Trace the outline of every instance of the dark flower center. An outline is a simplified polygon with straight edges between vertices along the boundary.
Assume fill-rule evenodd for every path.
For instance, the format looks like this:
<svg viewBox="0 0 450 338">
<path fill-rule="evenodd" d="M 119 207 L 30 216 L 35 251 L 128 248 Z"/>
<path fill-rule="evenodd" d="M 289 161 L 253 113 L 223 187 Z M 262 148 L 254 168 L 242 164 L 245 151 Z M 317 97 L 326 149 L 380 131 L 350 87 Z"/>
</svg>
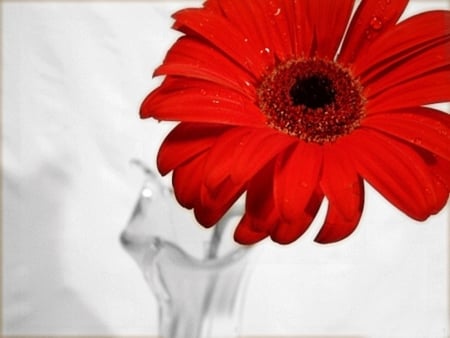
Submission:
<svg viewBox="0 0 450 338">
<path fill-rule="evenodd" d="M 304 105 L 309 108 L 315 109 L 332 103 L 335 97 L 335 93 L 332 81 L 326 77 L 319 75 L 313 75 L 306 78 L 297 78 L 290 90 L 290 95 L 294 105 Z"/>
<path fill-rule="evenodd" d="M 292 60 L 279 65 L 263 78 L 258 88 L 258 105 L 266 116 L 268 126 L 290 135 L 298 137 L 304 141 L 322 144 L 326 142 L 333 142 L 338 138 L 351 132 L 360 125 L 360 121 L 364 114 L 364 105 L 365 101 L 362 95 L 362 88 L 358 81 L 352 76 L 349 70 L 332 61 L 322 59 L 313 58 L 307 59 Z"/>
</svg>

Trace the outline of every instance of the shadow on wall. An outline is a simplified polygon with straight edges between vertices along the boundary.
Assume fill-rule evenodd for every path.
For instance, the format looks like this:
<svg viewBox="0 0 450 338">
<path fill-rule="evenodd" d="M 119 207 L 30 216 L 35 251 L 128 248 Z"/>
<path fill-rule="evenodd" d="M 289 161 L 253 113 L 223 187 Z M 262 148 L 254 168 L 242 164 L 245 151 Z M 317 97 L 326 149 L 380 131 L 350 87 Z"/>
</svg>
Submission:
<svg viewBox="0 0 450 338">
<path fill-rule="evenodd" d="M 30 175 L 22 177 L 11 170 L 4 171 L 3 194 L 4 201 L 3 218 L 3 247 L 4 251 L 3 280 L 4 287 L 3 294 L 3 330 L 5 334 L 36 335 L 56 334 L 60 335 L 75 334 L 82 332 L 101 332 L 107 335 L 110 331 L 101 320 L 76 293 L 65 285 L 61 259 L 64 227 L 62 213 L 66 199 L 63 188 L 70 183 L 67 173 L 50 163 L 44 163 Z"/>
</svg>

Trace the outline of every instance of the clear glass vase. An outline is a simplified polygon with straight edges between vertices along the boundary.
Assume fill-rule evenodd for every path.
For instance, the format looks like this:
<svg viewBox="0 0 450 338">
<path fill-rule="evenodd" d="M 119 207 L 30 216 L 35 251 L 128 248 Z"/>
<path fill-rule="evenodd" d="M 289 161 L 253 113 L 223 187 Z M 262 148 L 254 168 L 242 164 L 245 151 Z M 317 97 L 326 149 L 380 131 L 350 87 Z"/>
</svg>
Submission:
<svg viewBox="0 0 450 338">
<path fill-rule="evenodd" d="M 162 179 L 138 161 L 133 161 L 141 167 L 145 175 L 145 179 L 132 215 L 121 236 L 122 245 L 137 263 L 159 304 L 159 337 L 164 338 L 187 338 L 238 337 L 242 302 L 245 291 L 250 253 L 251 249 L 233 243 L 231 231 L 233 227 L 227 225 L 235 222 L 242 213 L 242 205 L 236 204 L 213 229 L 205 229 L 195 222 L 191 212 L 179 206 L 170 187 L 164 185 Z"/>
</svg>

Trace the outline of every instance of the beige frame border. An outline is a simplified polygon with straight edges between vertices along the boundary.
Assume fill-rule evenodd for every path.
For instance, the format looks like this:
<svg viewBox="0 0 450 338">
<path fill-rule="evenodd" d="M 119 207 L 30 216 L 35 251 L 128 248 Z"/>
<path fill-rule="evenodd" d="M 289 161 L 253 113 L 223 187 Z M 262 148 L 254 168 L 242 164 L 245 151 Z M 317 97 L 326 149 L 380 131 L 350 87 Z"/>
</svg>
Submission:
<svg viewBox="0 0 450 338">
<path fill-rule="evenodd" d="M 3 36 L 1 33 L 3 30 L 3 3 L 25 3 L 48 2 L 86 2 L 123 2 L 126 0 L 0 0 L 0 121 L 3 121 L 3 71 L 1 65 L 3 65 L 3 56 L 2 52 L 3 40 Z M 0 338 L 88 338 L 159 338 L 156 336 L 136 335 L 130 336 L 118 335 L 120 336 L 90 335 L 65 335 L 61 336 L 55 335 L 34 335 L 30 336 L 18 335 L 3 335 L 3 278 L 0 278 Z M 357 335 L 345 336 L 341 335 L 337 336 L 323 335 L 288 335 L 279 336 L 267 335 L 253 335 L 240 338 L 365 338 L 367 337 Z M 448 321 L 450 327 L 450 212 L 448 215 L 448 233 L 447 256 L 448 273 L 447 274 L 448 285 L 447 298 L 449 317 Z M 0 268 L 3 268 L 3 243 L 2 239 L 3 229 L 3 221 L 0 219 Z M 3 181 L 0 181 L 0 215 L 3 215 Z M 0 147 L 0 177 L 3 178 L 3 147 Z M 162 2 L 165 0 L 131 0 L 129 2 Z M 0 142 L 3 138 L 2 131 L 0 128 Z M 424 0 L 410 0 L 413 1 L 426 1 Z M 450 4 L 450 0 L 446 1 Z M 177 0 L 180 1 L 187 1 L 185 0 Z"/>
</svg>

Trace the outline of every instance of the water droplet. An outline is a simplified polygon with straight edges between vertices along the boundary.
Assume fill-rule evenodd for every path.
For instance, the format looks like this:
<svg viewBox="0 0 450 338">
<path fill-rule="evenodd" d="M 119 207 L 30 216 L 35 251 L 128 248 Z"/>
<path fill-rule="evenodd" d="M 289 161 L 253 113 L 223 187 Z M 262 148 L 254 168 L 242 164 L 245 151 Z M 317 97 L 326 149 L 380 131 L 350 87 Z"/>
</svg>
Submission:
<svg viewBox="0 0 450 338">
<path fill-rule="evenodd" d="M 207 93 L 205 89 L 201 89 L 200 92 L 200 94 L 204 96 L 204 95 L 208 94 Z"/>
<path fill-rule="evenodd" d="M 251 83 L 250 82 L 246 80 L 245 82 L 244 80 L 244 84 L 249 87 L 251 86 Z"/>
<path fill-rule="evenodd" d="M 417 145 L 421 145 L 422 143 L 422 139 L 417 137 L 413 139 L 412 138 L 412 143 L 416 144 Z"/>
<path fill-rule="evenodd" d="M 270 48 L 266 47 L 265 48 L 260 50 L 260 52 L 259 50 L 260 54 L 267 53 L 268 55 L 271 51 Z"/>
<path fill-rule="evenodd" d="M 367 29 L 365 32 L 366 37 L 368 40 L 372 39 L 373 35 L 371 31 Z"/>
<path fill-rule="evenodd" d="M 216 99 L 212 100 L 212 103 L 217 104 L 221 103 L 220 102 L 219 100 L 214 100 Z"/>
<path fill-rule="evenodd" d="M 250 40 L 248 38 L 244 38 L 244 42 L 246 43 Z"/>
<path fill-rule="evenodd" d="M 445 128 L 442 128 L 438 129 L 438 131 L 439 135 L 444 136 L 448 136 L 448 130 Z"/>
<path fill-rule="evenodd" d="M 276 13 L 275 11 L 274 16 L 278 16 L 281 12 L 281 8 L 277 8 Z"/>
<path fill-rule="evenodd" d="M 371 18 L 370 24 L 371 28 L 375 30 L 380 30 L 382 28 L 383 24 L 382 20 L 378 17 L 375 16 Z"/>
</svg>

